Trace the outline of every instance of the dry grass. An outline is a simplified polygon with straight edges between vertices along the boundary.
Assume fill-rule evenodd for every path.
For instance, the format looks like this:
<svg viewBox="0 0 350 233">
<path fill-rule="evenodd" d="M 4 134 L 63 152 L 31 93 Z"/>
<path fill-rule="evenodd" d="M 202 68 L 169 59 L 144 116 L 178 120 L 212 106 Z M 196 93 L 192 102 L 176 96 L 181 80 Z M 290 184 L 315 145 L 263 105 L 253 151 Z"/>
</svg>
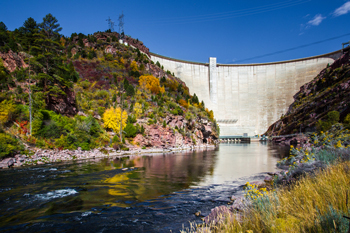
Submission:
<svg viewBox="0 0 350 233">
<path fill-rule="evenodd" d="M 309 176 L 302 178 L 293 185 L 279 190 L 257 199 L 249 210 L 238 214 L 238 218 L 226 218 L 225 223 L 205 228 L 196 230 L 192 228 L 191 232 L 208 232 L 209 228 L 214 232 L 347 232 L 349 223 L 347 219 L 343 218 L 343 214 L 349 216 L 349 210 L 348 199 L 350 183 L 350 162 L 344 162 L 330 166 L 326 169 L 318 172 L 312 177 Z"/>
</svg>

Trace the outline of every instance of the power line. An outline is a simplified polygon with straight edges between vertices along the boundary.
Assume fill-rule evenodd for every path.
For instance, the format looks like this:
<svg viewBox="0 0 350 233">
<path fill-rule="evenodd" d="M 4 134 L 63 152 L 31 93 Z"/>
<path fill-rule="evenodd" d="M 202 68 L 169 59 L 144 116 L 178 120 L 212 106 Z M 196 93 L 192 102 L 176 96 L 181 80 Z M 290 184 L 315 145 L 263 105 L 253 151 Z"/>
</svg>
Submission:
<svg viewBox="0 0 350 233">
<path fill-rule="evenodd" d="M 237 63 L 254 59 L 261 58 L 274 55 L 279 54 L 290 51 L 295 50 L 302 48 L 308 47 L 313 45 L 322 43 L 333 40 L 338 39 L 342 37 L 349 36 L 350 34 L 350 33 L 349 33 L 338 36 L 334 37 L 333 37 L 319 41 L 307 44 L 301 45 L 296 47 L 290 48 L 283 50 L 278 51 L 271 53 L 266 54 L 253 57 L 240 60 L 234 62 Z"/>
<path fill-rule="evenodd" d="M 154 21 L 153 22 L 157 22 L 169 24 L 169 23 L 176 24 L 191 23 L 195 23 L 213 21 L 227 19 L 240 17 L 263 13 L 277 10 L 301 4 L 312 1 L 313 0 L 293 0 L 295 1 L 288 0 L 288 1 L 257 7 L 245 9 L 234 11 L 225 12 L 214 14 L 203 15 L 195 16 L 182 17 L 170 19 L 165 19 Z"/>
</svg>

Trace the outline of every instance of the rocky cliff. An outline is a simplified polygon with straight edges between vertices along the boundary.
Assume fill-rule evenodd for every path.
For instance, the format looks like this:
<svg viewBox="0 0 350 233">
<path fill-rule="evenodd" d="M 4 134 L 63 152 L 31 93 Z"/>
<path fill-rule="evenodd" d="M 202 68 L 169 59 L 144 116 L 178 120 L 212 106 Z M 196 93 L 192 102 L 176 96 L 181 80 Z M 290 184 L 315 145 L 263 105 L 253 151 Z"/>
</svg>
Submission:
<svg viewBox="0 0 350 233">
<path fill-rule="evenodd" d="M 340 114 L 340 121 L 342 121 L 350 111 L 350 69 L 349 52 L 345 52 L 340 58 L 323 70 L 310 82 L 300 87 L 300 91 L 294 95 L 294 101 L 290 106 L 286 114 L 282 116 L 280 120 L 271 125 L 265 134 L 269 136 L 284 135 L 302 132 L 312 132 L 316 130 L 316 123 L 320 120 L 325 120 L 329 111 L 338 111 Z"/>
</svg>

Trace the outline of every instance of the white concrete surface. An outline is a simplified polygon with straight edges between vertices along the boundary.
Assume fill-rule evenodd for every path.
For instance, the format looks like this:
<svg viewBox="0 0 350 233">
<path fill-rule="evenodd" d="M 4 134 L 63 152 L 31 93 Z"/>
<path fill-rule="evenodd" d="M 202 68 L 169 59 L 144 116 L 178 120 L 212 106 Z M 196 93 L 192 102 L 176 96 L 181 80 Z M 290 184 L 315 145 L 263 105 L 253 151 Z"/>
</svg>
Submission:
<svg viewBox="0 0 350 233">
<path fill-rule="evenodd" d="M 293 101 L 293 95 L 299 91 L 300 86 L 310 81 L 323 69 L 329 64 L 333 64 L 334 60 L 324 55 L 302 59 L 281 62 L 256 64 L 238 65 L 232 65 L 216 64 L 216 58 L 209 58 L 209 64 L 183 61 L 152 54 L 151 58 L 154 63 L 158 62 L 164 66 L 164 70 L 168 70 L 184 81 L 189 88 L 191 94 L 196 93 L 200 101 L 203 100 L 206 107 L 214 112 L 214 116 L 219 124 L 222 136 L 242 135 L 247 132 L 249 136 L 264 133 L 270 125 L 280 118 L 282 114 L 285 114 L 289 106 Z"/>
</svg>

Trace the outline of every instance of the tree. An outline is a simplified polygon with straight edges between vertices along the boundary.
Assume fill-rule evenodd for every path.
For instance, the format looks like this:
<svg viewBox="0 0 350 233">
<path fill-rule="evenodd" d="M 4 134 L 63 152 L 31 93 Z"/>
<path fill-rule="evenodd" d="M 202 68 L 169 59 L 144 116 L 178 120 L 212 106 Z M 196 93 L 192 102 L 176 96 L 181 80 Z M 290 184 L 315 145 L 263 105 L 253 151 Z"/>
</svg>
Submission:
<svg viewBox="0 0 350 233">
<path fill-rule="evenodd" d="M 130 65 L 131 70 L 134 72 L 140 71 L 138 69 L 138 67 L 136 61 L 132 61 Z"/>
<path fill-rule="evenodd" d="M 4 124 L 11 119 L 12 114 L 15 112 L 15 107 L 14 103 L 10 100 L 3 100 L 0 104 L 0 125 L 2 125 Z"/>
<path fill-rule="evenodd" d="M 7 32 L 7 28 L 5 24 L 2 22 L 0 22 L 0 51 L 4 52 L 8 52 L 9 48 L 7 44 L 9 43 L 9 33 Z"/>
<path fill-rule="evenodd" d="M 31 47 L 30 53 L 35 56 L 31 61 L 33 68 L 32 70 L 37 74 L 33 78 L 37 79 L 37 85 L 38 91 L 42 91 L 46 97 L 45 101 L 49 108 L 51 108 L 51 103 L 59 96 L 63 97 L 73 87 L 73 82 L 77 81 L 78 75 L 76 72 L 72 63 L 67 64 L 63 56 L 63 48 L 58 41 L 54 41 L 48 37 L 44 30 L 35 34 L 34 33 L 35 39 L 34 43 Z"/>
<path fill-rule="evenodd" d="M 113 130 L 115 132 L 117 132 L 124 129 L 126 127 L 127 117 L 127 112 L 125 111 L 122 112 L 121 108 L 116 108 L 110 107 L 112 108 L 107 109 L 103 115 L 102 119 L 104 123 L 104 128 L 109 128 Z"/>
<path fill-rule="evenodd" d="M 194 92 L 194 94 L 192 98 L 192 103 L 197 104 L 199 104 L 199 101 L 197 96 Z"/>
<path fill-rule="evenodd" d="M 129 138 L 133 138 L 135 137 L 137 133 L 137 129 L 133 124 L 129 123 L 128 123 L 125 128 L 125 136 Z"/>
<path fill-rule="evenodd" d="M 139 118 L 142 112 L 142 105 L 140 103 L 136 103 L 134 107 L 134 110 L 136 118 Z"/>
<path fill-rule="evenodd" d="M 43 18 L 43 22 L 39 24 L 40 29 L 42 29 L 45 33 L 49 39 L 53 39 L 59 37 L 59 33 L 62 29 L 62 26 L 61 28 L 59 23 L 58 25 L 58 20 L 50 13 Z"/>
<path fill-rule="evenodd" d="M 180 105 L 187 109 L 189 106 L 187 102 L 188 101 L 183 100 L 185 99 L 180 99 L 179 102 Z"/>
<path fill-rule="evenodd" d="M 128 85 L 128 88 L 127 86 L 126 91 L 127 95 L 131 97 L 135 95 L 135 91 L 133 85 Z"/>
<path fill-rule="evenodd" d="M 20 32 L 19 39 L 20 43 L 24 49 L 28 51 L 29 50 L 31 45 L 34 44 L 35 39 L 36 39 L 34 35 L 37 33 L 39 29 L 37 24 L 35 20 L 33 18 L 29 17 L 23 24 L 23 26 L 19 28 L 19 34 Z"/>
<path fill-rule="evenodd" d="M 1 21 L 0 24 L 0 31 L 7 31 L 8 29 L 6 25 Z"/>
<path fill-rule="evenodd" d="M 165 91 L 164 87 L 161 87 L 160 84 L 159 79 L 155 77 L 152 75 L 141 75 L 139 79 L 139 85 L 140 85 L 142 89 L 151 91 L 151 92 L 155 94 L 162 93 L 162 95 Z"/>
<path fill-rule="evenodd" d="M 14 84 L 11 76 L 9 71 L 4 67 L 1 60 L 0 61 L 0 91 L 1 93 L 4 89 L 5 91 L 9 89 L 9 84 L 12 85 Z"/>
</svg>

